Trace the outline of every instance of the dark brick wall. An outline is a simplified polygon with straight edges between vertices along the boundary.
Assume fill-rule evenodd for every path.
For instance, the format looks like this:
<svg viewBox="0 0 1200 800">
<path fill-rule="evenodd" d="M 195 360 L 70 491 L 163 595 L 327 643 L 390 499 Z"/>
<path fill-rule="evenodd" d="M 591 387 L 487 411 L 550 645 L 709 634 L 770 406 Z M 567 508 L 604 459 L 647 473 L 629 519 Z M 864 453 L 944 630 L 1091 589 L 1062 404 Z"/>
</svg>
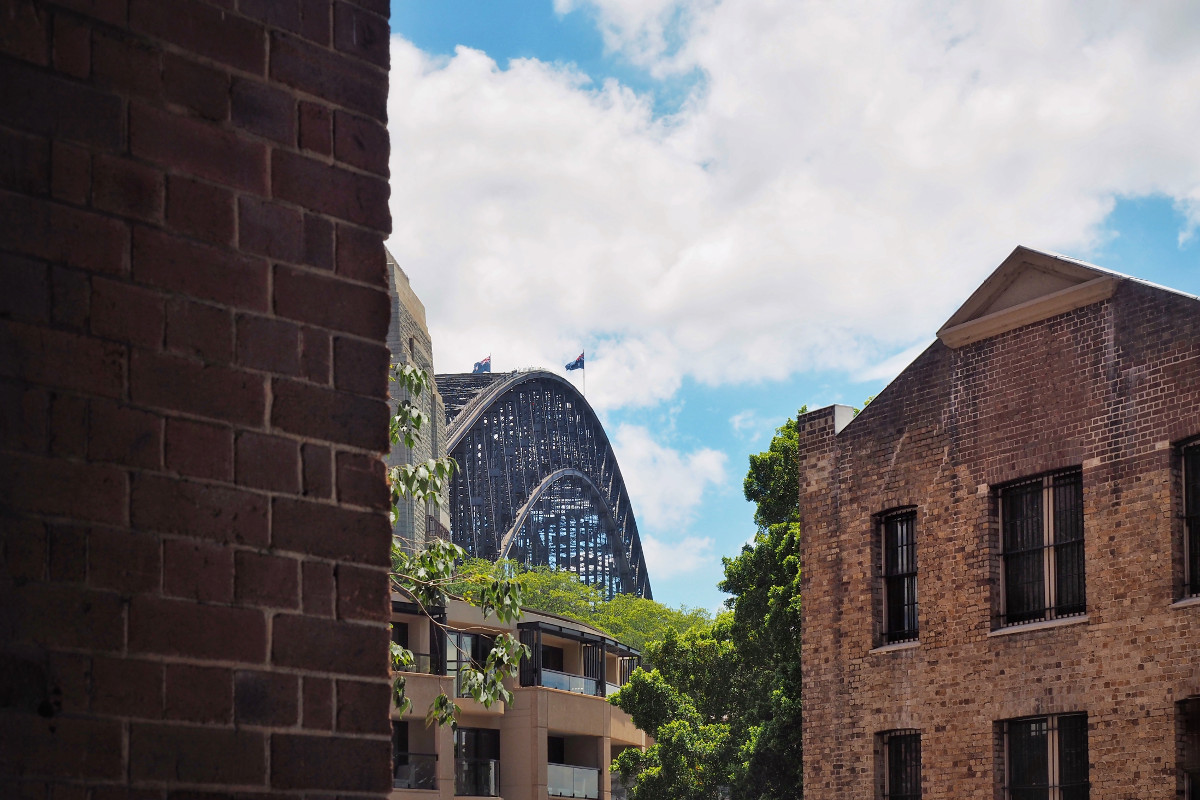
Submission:
<svg viewBox="0 0 1200 800">
<path fill-rule="evenodd" d="M 386 650 L 388 540 L 381 456 L 386 449 L 385 344 L 390 310 L 381 238 L 389 231 L 386 127 L 389 9 L 386 0 L 0 0 L 0 681 L 0 795 L 43 798 L 186 797 L 271 794 L 381 796 L 390 790 Z"/>
<path fill-rule="evenodd" d="M 1093 800 L 1176 798 L 1175 701 L 1200 694 L 1200 605 L 1172 605 L 1179 593 L 1181 530 L 1176 442 L 1200 434 L 1200 302 L 1130 281 L 1122 281 L 1111 299 L 954 350 L 937 341 L 836 437 L 829 408 L 801 416 L 800 460 L 803 537 L 805 796 L 814 799 L 875 797 L 873 751 L 877 733 L 910 727 L 922 733 L 924 798 L 999 798 L 996 721 L 1022 716 L 1087 711 Z M 1064 626 L 995 635 L 999 566 L 994 486 L 1069 465 L 1083 467 L 1087 618 Z M 915 646 L 873 652 L 879 645 L 878 533 L 872 517 L 890 508 L 916 506 L 921 640 Z"/>
</svg>

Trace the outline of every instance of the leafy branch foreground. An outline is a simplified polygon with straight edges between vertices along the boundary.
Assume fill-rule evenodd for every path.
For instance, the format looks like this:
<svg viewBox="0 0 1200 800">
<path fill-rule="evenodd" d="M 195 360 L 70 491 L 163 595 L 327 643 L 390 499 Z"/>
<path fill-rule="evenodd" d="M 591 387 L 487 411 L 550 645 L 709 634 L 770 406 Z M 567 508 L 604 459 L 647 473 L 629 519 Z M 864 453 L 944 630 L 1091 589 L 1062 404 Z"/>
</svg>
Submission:
<svg viewBox="0 0 1200 800">
<path fill-rule="evenodd" d="M 421 612 L 446 633 L 450 630 L 430 613 L 431 609 L 444 607 L 449 600 L 460 600 L 480 608 L 485 618 L 494 613 L 501 622 L 511 622 L 521 617 L 522 596 L 520 583 L 500 575 L 485 581 L 464 582 L 456 569 L 468 556 L 461 547 L 437 538 L 418 553 L 407 553 L 398 539 L 392 538 L 390 589 L 417 605 Z M 467 666 L 459 669 L 456 691 L 460 696 L 470 696 L 488 708 L 498 701 L 511 702 L 512 696 L 502 681 L 516 673 L 521 658 L 530 656 L 529 648 L 509 634 L 500 634 L 482 664 L 473 661 L 470 654 L 460 650 L 460 657 Z M 398 518 L 398 505 L 406 498 L 427 506 L 438 507 L 458 465 L 452 458 L 446 457 L 417 464 L 404 464 L 388 469 L 392 525 Z M 413 402 L 432 386 L 428 373 L 412 365 L 394 365 L 388 378 L 399 385 L 399 404 L 389 423 L 389 439 L 393 446 L 403 443 L 410 452 L 415 447 L 430 419 Z M 416 663 L 412 651 L 392 641 L 390 655 L 394 703 L 402 713 L 412 708 L 406 693 L 405 670 Z M 461 708 L 444 690 L 435 697 L 426 713 L 426 724 L 453 724 Z"/>
</svg>

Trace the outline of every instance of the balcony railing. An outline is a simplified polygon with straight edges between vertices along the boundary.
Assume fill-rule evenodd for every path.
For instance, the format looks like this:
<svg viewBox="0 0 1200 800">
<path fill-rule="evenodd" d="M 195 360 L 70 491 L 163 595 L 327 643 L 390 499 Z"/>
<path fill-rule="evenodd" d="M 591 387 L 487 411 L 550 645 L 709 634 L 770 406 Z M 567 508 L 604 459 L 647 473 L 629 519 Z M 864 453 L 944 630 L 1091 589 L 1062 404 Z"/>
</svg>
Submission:
<svg viewBox="0 0 1200 800">
<path fill-rule="evenodd" d="M 402 668 L 402 672 L 425 674 L 438 674 L 438 662 L 431 654 L 425 653 L 419 653 L 414 651 L 412 654 L 414 659 L 414 664 Z"/>
<path fill-rule="evenodd" d="M 548 795 L 554 797 L 586 798 L 594 800 L 599 797 L 599 769 L 567 765 L 555 764 L 548 764 Z"/>
<path fill-rule="evenodd" d="M 401 753 L 396 755 L 396 763 L 394 767 L 394 788 L 404 789 L 437 790 L 437 756 L 433 754 L 407 753 Z"/>
<path fill-rule="evenodd" d="M 618 772 L 614 772 L 610 774 L 611 784 L 610 795 L 611 800 L 627 800 L 628 795 L 628 791 L 632 786 L 632 781 L 627 782 L 625 778 Z"/>
<path fill-rule="evenodd" d="M 460 758 L 455 761 L 455 794 L 461 796 L 485 796 L 496 797 L 500 796 L 500 766 L 498 760 L 473 759 L 464 759 Z"/>
<path fill-rule="evenodd" d="M 598 682 L 594 679 L 582 676 L 569 674 L 549 669 L 541 668 L 541 685 L 544 687 L 558 689 L 571 692 L 593 695 L 598 694 Z"/>
<path fill-rule="evenodd" d="M 617 693 L 621 689 L 621 685 L 610 683 L 605 683 L 606 692 L 605 696 L 609 697 Z"/>
</svg>

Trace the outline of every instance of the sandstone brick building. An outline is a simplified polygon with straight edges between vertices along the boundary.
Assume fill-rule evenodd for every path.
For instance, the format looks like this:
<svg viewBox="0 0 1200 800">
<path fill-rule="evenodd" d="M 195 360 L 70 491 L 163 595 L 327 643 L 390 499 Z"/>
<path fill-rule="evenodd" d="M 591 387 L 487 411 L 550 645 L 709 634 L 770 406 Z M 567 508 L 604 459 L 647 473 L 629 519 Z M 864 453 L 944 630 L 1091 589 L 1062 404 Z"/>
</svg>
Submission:
<svg viewBox="0 0 1200 800">
<path fill-rule="evenodd" d="M 411 401 L 427 419 L 415 448 L 408 448 L 401 442 L 393 446 L 386 460 L 389 466 L 441 458 L 446 455 L 446 417 L 445 406 L 435 381 L 432 340 L 427 324 L 424 305 L 412 289 L 407 275 L 389 252 L 386 257 L 391 305 L 391 320 L 386 340 L 392 364 L 410 364 L 425 370 L 431 381 L 430 389 Z M 402 499 L 397 507 L 397 519 L 392 533 L 409 549 L 420 549 L 428 538 L 436 537 L 450 540 L 449 515 L 445 503 L 436 506 L 430 501 L 418 501 L 410 497 Z M 397 391 L 398 384 L 392 383 L 393 396 Z M 393 409 L 400 398 L 393 397 L 392 404 Z"/>
<path fill-rule="evenodd" d="M 3 0 L 0 4 L 0 798 L 383 797 L 390 791 L 387 655 L 389 533 L 382 457 L 387 448 L 388 283 L 382 241 L 388 230 L 388 1 L 374 0 Z"/>
<path fill-rule="evenodd" d="M 799 417 L 800 506 L 803 524 L 803 732 L 805 798 L 1023 798 L 1117 800 L 1173 800 L 1200 794 L 1200 402 L 1200 300 L 1077 262 L 1018 247 L 939 332 L 937 340 L 855 418 L 846 406 L 825 408 Z"/>
</svg>

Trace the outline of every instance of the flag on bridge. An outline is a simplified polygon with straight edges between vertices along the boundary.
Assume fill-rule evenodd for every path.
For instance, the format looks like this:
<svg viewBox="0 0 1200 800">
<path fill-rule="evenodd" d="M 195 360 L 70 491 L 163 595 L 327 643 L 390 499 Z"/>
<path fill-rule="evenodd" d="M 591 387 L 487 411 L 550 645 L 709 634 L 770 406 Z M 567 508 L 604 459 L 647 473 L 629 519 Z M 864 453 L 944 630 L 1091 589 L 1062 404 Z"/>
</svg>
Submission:
<svg viewBox="0 0 1200 800">
<path fill-rule="evenodd" d="M 491 366 L 490 355 L 479 361 L 474 363 L 472 373 L 491 373 Z"/>
<path fill-rule="evenodd" d="M 585 369 L 585 356 L 582 351 L 579 356 L 572 362 L 565 365 L 565 369 L 569 371 L 579 369 Z"/>
</svg>

